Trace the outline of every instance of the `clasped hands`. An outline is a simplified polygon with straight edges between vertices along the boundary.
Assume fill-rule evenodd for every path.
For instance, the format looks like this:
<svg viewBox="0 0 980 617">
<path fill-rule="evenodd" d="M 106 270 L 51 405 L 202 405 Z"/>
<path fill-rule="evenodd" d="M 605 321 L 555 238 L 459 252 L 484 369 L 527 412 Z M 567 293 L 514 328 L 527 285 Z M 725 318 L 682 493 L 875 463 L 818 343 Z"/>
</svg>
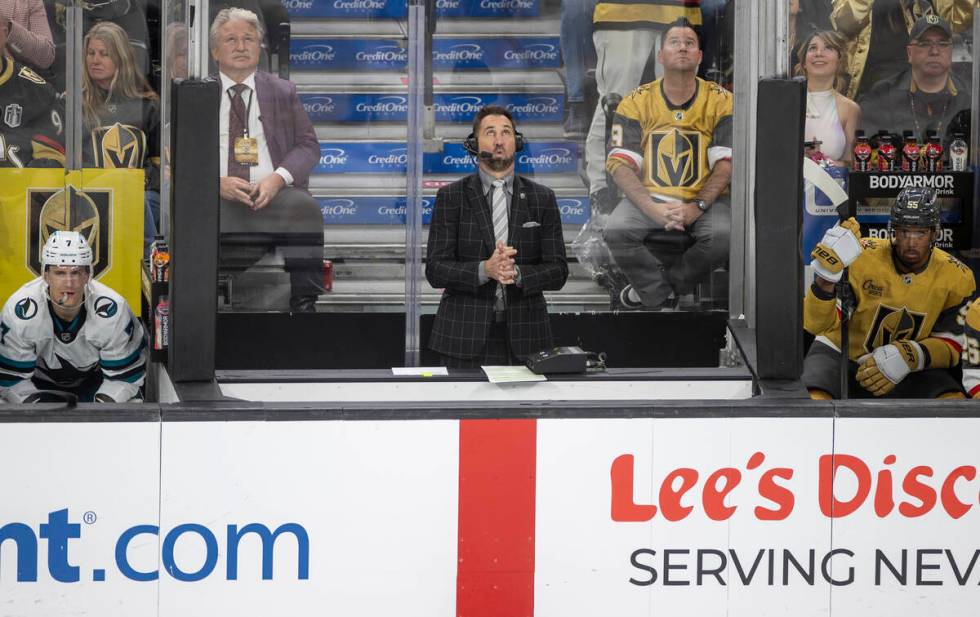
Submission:
<svg viewBox="0 0 980 617">
<path fill-rule="evenodd" d="M 505 245 L 502 240 L 498 240 L 494 251 L 491 257 L 484 262 L 485 271 L 488 277 L 501 283 L 507 285 L 515 283 L 517 274 L 515 259 L 517 252 L 515 248 Z"/>
<path fill-rule="evenodd" d="M 656 203 L 664 220 L 664 230 L 670 230 L 684 231 L 691 225 L 702 215 L 702 211 L 693 203 L 674 201 L 671 202 Z"/>
<path fill-rule="evenodd" d="M 249 206 L 253 210 L 259 210 L 267 206 L 285 184 L 283 177 L 277 173 L 272 173 L 256 183 L 251 183 L 243 179 L 233 176 L 225 176 L 220 178 L 220 195 L 222 199 L 239 202 Z"/>
</svg>

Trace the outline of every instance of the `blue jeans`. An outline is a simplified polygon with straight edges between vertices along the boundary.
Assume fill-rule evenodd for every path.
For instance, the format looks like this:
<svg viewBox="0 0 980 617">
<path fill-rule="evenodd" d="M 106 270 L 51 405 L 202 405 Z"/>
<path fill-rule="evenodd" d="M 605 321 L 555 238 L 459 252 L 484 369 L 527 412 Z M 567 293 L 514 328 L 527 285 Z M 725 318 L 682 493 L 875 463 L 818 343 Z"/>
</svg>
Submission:
<svg viewBox="0 0 980 617">
<path fill-rule="evenodd" d="M 707 279 L 712 269 L 725 263 L 729 252 L 731 227 L 731 207 L 726 201 L 717 201 L 686 230 L 695 240 L 677 261 L 668 265 L 650 251 L 644 243 L 650 231 L 663 228 L 627 199 L 623 199 L 608 218 L 603 236 L 614 259 L 646 306 L 659 306 L 675 291 L 678 295 L 690 292 L 695 285 Z"/>
<path fill-rule="evenodd" d="M 596 0 L 562 0 L 560 18 L 560 41 L 565 68 L 567 99 L 569 103 L 584 103 L 584 77 L 587 67 L 595 65 L 595 49 L 592 42 L 592 18 Z"/>
</svg>

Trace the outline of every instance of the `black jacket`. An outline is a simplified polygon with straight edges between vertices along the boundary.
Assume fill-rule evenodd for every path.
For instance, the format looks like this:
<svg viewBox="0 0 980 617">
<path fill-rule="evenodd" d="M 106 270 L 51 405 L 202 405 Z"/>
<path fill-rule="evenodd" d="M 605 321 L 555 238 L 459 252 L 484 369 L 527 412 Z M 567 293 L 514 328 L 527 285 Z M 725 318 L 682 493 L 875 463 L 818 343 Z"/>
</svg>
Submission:
<svg viewBox="0 0 980 617">
<path fill-rule="evenodd" d="M 425 273 L 432 287 L 444 289 L 428 346 L 439 353 L 460 358 L 472 358 L 482 350 L 495 317 L 494 310 L 497 282 L 492 279 L 480 286 L 477 271 L 483 261 L 492 256 L 495 246 L 491 209 L 484 195 L 479 174 L 474 173 L 438 190 L 429 232 Z M 518 250 L 515 259 L 521 273 L 521 285 L 506 285 L 506 321 L 512 353 L 519 358 L 552 346 L 551 328 L 543 291 L 560 289 L 566 281 L 568 272 L 560 214 L 553 191 L 524 177 L 515 176 L 509 216 L 509 244 Z"/>
</svg>

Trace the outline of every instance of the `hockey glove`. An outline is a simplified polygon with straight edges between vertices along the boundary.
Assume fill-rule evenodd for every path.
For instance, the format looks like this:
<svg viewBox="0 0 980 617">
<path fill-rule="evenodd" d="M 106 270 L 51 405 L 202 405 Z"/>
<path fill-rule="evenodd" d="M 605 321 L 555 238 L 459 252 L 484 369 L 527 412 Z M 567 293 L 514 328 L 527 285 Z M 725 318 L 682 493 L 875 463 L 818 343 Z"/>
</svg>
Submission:
<svg viewBox="0 0 980 617">
<path fill-rule="evenodd" d="M 811 253 L 813 260 L 811 264 L 816 274 L 824 279 L 835 283 L 840 280 L 843 269 L 853 263 L 861 253 L 862 248 L 860 242 L 860 227 L 857 221 L 852 217 L 836 225 L 827 231 L 820 242 Z"/>
<path fill-rule="evenodd" d="M 912 371 L 918 371 L 924 368 L 924 354 L 922 348 L 917 342 L 903 340 L 876 348 L 873 353 L 862 356 L 859 360 L 859 367 L 856 378 L 859 384 L 875 396 L 881 396 L 888 393 Z"/>
</svg>

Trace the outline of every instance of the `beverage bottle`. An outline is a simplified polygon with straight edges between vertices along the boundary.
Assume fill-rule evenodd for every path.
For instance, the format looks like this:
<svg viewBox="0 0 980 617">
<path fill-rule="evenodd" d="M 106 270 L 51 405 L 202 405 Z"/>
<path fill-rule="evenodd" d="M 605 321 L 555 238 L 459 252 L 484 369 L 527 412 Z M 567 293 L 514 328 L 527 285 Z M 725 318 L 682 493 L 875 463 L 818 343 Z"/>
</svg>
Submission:
<svg viewBox="0 0 980 617">
<path fill-rule="evenodd" d="M 879 133 L 878 157 L 879 171 L 884 172 L 891 172 L 898 171 L 897 158 L 898 153 L 892 142 L 891 136 L 884 131 Z"/>
<path fill-rule="evenodd" d="M 926 171 L 930 173 L 938 173 L 942 171 L 943 167 L 943 148 L 939 137 L 936 131 L 930 130 L 927 136 L 927 142 L 923 149 L 924 154 Z"/>
<path fill-rule="evenodd" d="M 902 171 L 907 172 L 915 173 L 920 171 L 920 157 L 921 149 L 912 131 L 904 131 L 903 135 L 904 139 L 904 143 L 902 149 Z"/>
<path fill-rule="evenodd" d="M 831 165 L 830 162 L 820 149 L 822 142 L 815 137 L 812 140 L 804 142 L 805 153 L 809 158 L 823 167 L 827 167 Z"/>
<path fill-rule="evenodd" d="M 967 167 L 968 147 L 965 141 L 963 133 L 954 133 L 954 138 L 949 147 L 950 171 L 965 171 Z"/>
<path fill-rule="evenodd" d="M 168 246 L 163 237 L 158 235 L 155 239 L 151 246 L 150 261 L 150 277 L 152 282 L 165 282 L 169 281 L 169 266 L 170 256 Z"/>
<path fill-rule="evenodd" d="M 161 350 L 167 347 L 169 343 L 169 303 L 168 296 L 161 296 L 159 299 L 154 311 L 154 327 L 153 348 L 156 350 Z"/>
<path fill-rule="evenodd" d="M 856 133 L 856 142 L 853 151 L 853 171 L 866 172 L 871 170 L 872 149 L 867 138 L 863 131 L 859 130 Z"/>
</svg>

